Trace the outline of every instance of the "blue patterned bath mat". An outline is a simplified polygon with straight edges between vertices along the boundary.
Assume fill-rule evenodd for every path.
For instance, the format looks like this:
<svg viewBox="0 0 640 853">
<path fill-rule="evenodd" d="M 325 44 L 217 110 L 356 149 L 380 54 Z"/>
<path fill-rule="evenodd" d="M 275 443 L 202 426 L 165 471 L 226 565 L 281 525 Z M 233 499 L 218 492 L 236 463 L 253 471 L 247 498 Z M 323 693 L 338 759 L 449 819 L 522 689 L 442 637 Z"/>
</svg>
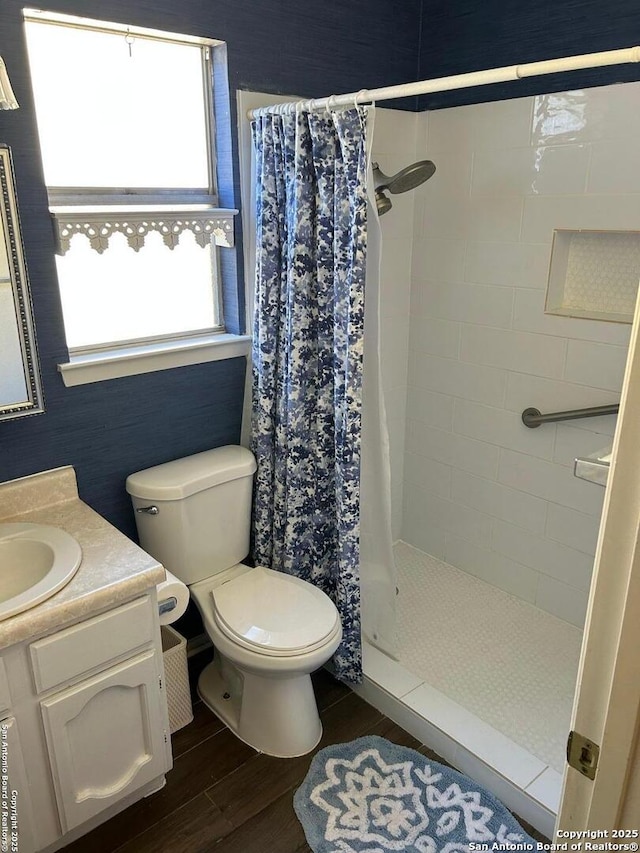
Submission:
<svg viewBox="0 0 640 853">
<path fill-rule="evenodd" d="M 405 851 L 409 853 L 456 853 L 475 849 L 469 844 L 488 845 L 485 849 L 517 843 L 536 849 L 536 841 L 525 833 L 509 812 L 493 795 L 466 776 L 440 764 L 411 749 L 399 746 L 377 736 L 367 736 L 345 744 L 332 745 L 318 752 L 313 759 L 305 780 L 294 796 L 294 809 L 304 829 L 308 844 L 315 853 L 386 853 L 390 851 Z"/>
</svg>

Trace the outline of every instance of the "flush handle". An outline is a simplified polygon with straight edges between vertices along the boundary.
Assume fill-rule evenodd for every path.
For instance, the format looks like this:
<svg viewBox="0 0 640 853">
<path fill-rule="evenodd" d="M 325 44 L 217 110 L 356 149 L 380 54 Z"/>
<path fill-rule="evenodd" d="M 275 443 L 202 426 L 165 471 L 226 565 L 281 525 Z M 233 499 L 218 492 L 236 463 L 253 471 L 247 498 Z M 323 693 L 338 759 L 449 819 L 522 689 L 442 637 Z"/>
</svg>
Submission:
<svg viewBox="0 0 640 853">
<path fill-rule="evenodd" d="M 155 515 L 159 514 L 159 510 L 157 506 L 153 505 L 145 506 L 136 508 L 136 513 L 143 513 L 151 515 Z"/>
</svg>

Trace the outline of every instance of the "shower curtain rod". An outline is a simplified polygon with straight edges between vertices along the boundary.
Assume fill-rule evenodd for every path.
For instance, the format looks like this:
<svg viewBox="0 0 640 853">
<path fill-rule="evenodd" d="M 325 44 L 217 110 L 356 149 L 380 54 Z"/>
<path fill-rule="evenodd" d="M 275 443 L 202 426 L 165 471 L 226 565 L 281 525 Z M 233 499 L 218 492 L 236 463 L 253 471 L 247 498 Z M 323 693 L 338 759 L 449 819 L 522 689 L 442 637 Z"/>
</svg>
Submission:
<svg viewBox="0 0 640 853">
<path fill-rule="evenodd" d="M 269 106 L 248 111 L 247 115 L 250 120 L 260 115 L 294 112 L 297 107 L 304 110 L 314 110 L 350 106 L 365 102 L 385 100 L 517 80 L 524 78 L 576 70 L 640 62 L 640 46 L 627 48 L 508 66 L 369 90 L 364 88 L 358 92 Z"/>
</svg>

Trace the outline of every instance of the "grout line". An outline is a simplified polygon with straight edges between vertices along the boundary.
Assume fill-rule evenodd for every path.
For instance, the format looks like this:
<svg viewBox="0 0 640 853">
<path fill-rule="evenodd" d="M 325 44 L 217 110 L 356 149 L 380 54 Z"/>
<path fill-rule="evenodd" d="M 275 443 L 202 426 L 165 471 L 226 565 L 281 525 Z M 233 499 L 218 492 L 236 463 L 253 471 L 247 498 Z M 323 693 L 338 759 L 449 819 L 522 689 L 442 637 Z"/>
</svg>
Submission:
<svg viewBox="0 0 640 853">
<path fill-rule="evenodd" d="M 525 793 L 548 769 L 554 770 L 548 764 L 528 783 L 524 789 Z"/>
</svg>

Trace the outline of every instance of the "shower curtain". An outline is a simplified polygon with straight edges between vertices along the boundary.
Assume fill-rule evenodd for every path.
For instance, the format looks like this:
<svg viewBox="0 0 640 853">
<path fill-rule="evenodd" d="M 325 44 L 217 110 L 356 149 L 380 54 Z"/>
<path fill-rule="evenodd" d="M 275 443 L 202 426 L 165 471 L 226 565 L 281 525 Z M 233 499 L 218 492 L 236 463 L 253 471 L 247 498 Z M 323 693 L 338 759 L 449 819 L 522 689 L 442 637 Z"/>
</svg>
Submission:
<svg viewBox="0 0 640 853">
<path fill-rule="evenodd" d="M 259 563 L 300 577 L 323 589 L 335 602 L 342 621 L 343 639 L 333 659 L 338 677 L 356 683 L 362 677 L 359 565 L 361 436 L 361 403 L 364 335 L 364 293 L 367 241 L 367 109 L 355 108 L 346 111 L 258 116 L 252 127 L 256 161 L 256 296 L 252 358 L 253 372 L 252 448 L 257 460 L 253 522 L 254 556 Z"/>
</svg>

